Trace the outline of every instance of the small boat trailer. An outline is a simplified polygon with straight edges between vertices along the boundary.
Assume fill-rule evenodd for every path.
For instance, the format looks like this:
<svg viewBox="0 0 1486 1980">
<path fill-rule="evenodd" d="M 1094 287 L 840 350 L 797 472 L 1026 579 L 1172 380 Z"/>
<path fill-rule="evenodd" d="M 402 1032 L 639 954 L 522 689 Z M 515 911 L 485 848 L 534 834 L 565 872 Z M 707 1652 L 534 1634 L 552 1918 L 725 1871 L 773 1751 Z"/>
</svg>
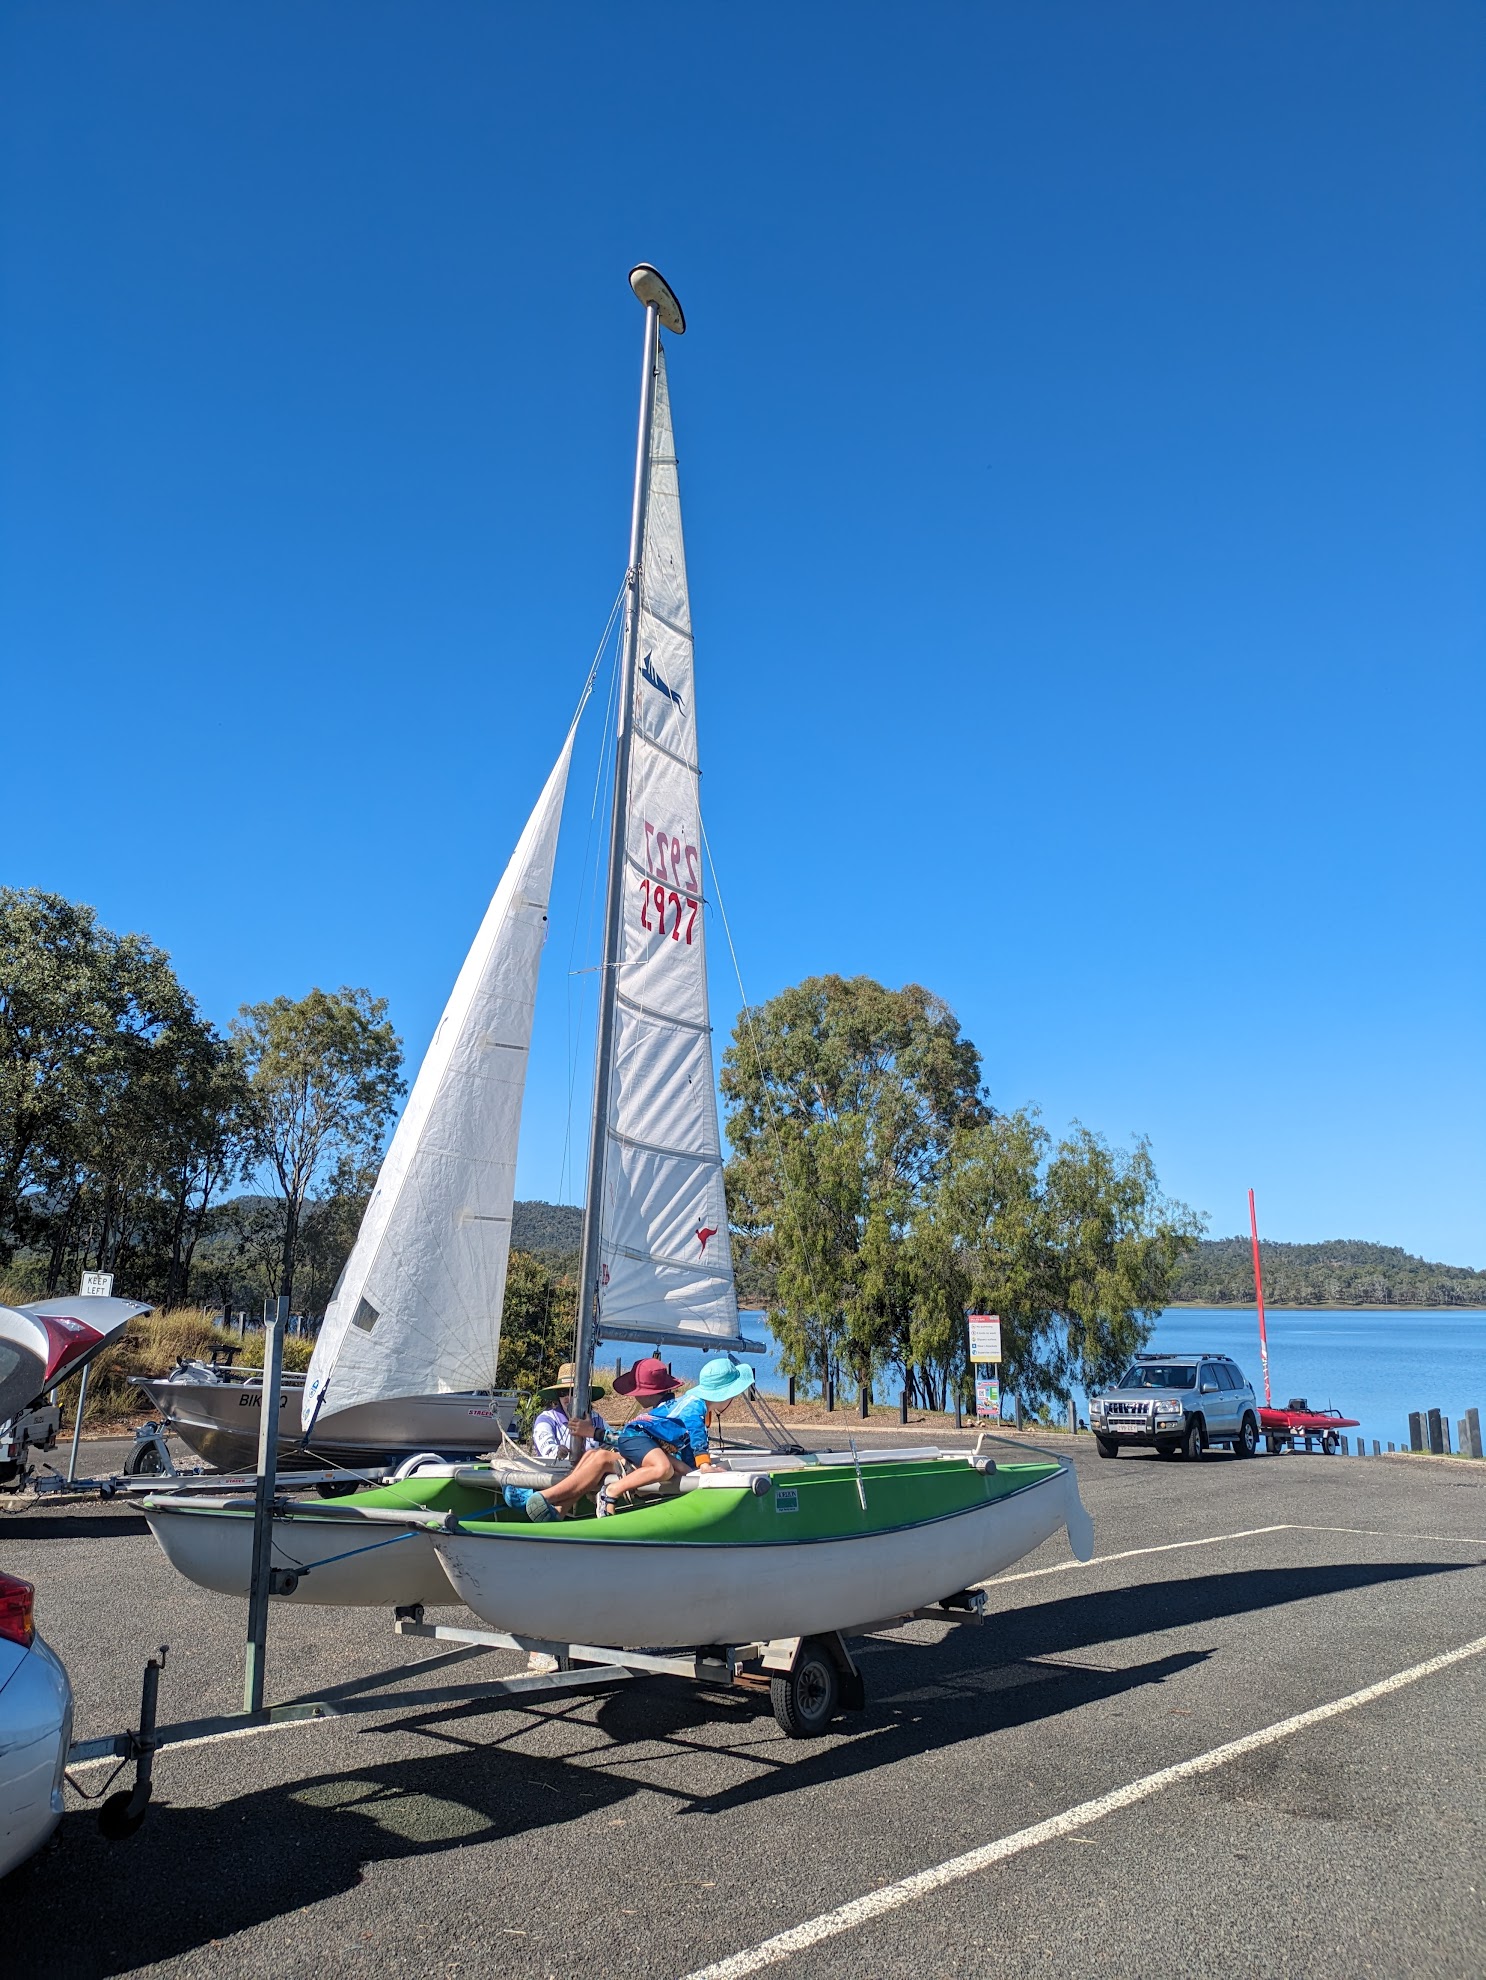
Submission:
<svg viewBox="0 0 1486 1980">
<path fill-rule="evenodd" d="M 491 1630 L 427 1624 L 421 1606 L 394 1615 L 397 1635 L 453 1646 L 444 1654 L 349 1681 L 312 1697 L 162 1726 L 157 1721 L 160 1680 L 169 1650 L 163 1644 L 144 1666 L 138 1729 L 72 1743 L 67 1757 L 67 1784 L 89 1801 L 102 1800 L 98 1826 L 108 1840 L 121 1840 L 139 1829 L 151 1801 L 155 1755 L 165 1749 L 348 1716 L 470 1703 L 519 1707 L 555 1694 L 605 1691 L 641 1676 L 684 1678 L 708 1689 L 736 1689 L 768 1699 L 777 1722 L 790 1739 L 820 1737 L 837 1715 L 865 1710 L 864 1681 L 842 1633 L 749 1643 L 640 1651 L 595 1645 L 558 1643 Z M 543 1665 L 506 1678 L 409 1689 L 394 1688 L 404 1679 L 464 1664 L 496 1650 L 520 1650 Z M 853 1629 L 852 1636 L 868 1636 L 916 1620 L 978 1625 L 985 1615 L 986 1591 L 976 1588 L 953 1595 L 938 1603 Z M 118 1762 L 102 1788 L 91 1794 L 71 1772 L 110 1760 Z M 120 1773 L 133 1765 L 132 1786 L 108 1793 Z"/>
<path fill-rule="evenodd" d="M 270 1597 L 283 1571 L 271 1567 L 270 1539 L 277 1481 L 274 1444 L 268 1428 L 276 1419 L 282 1348 L 278 1322 L 269 1322 L 266 1344 L 264 1398 L 254 1510 L 254 1570 L 248 1609 L 243 1711 L 160 1726 L 157 1721 L 160 1679 L 169 1650 L 163 1644 L 144 1668 L 138 1729 L 72 1743 L 67 1757 L 67 1782 L 87 1800 L 101 1800 L 99 1827 L 111 1841 L 128 1836 L 141 1826 L 151 1798 L 155 1755 L 162 1749 L 357 1714 L 466 1703 L 518 1706 L 555 1693 L 601 1691 L 646 1675 L 678 1676 L 708 1687 L 767 1693 L 775 1718 L 789 1738 L 819 1737 L 838 1713 L 865 1709 L 864 1683 L 841 1632 L 764 1642 L 641 1650 L 528 1638 L 489 1629 L 427 1624 L 421 1606 L 393 1612 L 397 1634 L 451 1645 L 446 1653 L 347 1682 L 318 1694 L 268 1706 L 263 1696 Z M 495 1650 L 524 1651 L 542 1665 L 506 1678 L 436 1687 L 396 1688 L 405 1679 L 459 1666 Z M 851 1636 L 865 1636 L 915 1620 L 979 1624 L 987 1606 L 984 1588 L 949 1593 L 933 1605 L 852 1627 Z M 117 1762 L 102 1788 L 93 1794 L 73 1778 L 71 1769 Z M 109 1793 L 115 1778 L 132 1764 L 132 1786 Z"/>
<path fill-rule="evenodd" d="M 1334 1455 L 1340 1450 L 1340 1431 L 1360 1427 L 1360 1420 L 1347 1418 L 1335 1409 L 1312 1410 L 1304 1398 L 1295 1398 L 1283 1410 L 1267 1407 L 1260 1410 L 1261 1431 L 1269 1453 L 1275 1455 L 1302 1449 L 1308 1453 L 1317 1445 L 1324 1455 Z"/>
</svg>

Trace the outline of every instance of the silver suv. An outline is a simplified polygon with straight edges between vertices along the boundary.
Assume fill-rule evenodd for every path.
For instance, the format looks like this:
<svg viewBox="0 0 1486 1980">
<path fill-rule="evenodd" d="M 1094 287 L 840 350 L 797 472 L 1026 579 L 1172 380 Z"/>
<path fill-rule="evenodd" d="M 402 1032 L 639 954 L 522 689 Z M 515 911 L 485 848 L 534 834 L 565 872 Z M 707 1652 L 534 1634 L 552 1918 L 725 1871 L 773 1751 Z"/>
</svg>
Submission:
<svg viewBox="0 0 1486 1980">
<path fill-rule="evenodd" d="M 1153 1446 L 1163 1458 L 1178 1454 L 1194 1459 L 1214 1444 L 1227 1444 L 1238 1457 L 1253 1456 L 1259 1444 L 1259 1410 L 1254 1392 L 1236 1363 L 1222 1355 L 1147 1353 L 1139 1354 L 1114 1388 L 1090 1397 L 1089 1416 L 1100 1456 L 1113 1459 L 1125 1445 Z"/>
</svg>

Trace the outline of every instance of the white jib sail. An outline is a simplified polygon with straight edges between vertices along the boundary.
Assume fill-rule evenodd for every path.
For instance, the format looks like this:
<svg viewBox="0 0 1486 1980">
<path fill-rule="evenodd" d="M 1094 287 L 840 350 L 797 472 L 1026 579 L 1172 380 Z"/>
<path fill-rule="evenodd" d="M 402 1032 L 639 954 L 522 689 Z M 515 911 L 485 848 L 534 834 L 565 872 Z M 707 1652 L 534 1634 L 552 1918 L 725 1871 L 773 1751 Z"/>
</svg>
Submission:
<svg viewBox="0 0 1486 1980">
<path fill-rule="evenodd" d="M 320 1425 L 342 1408 L 399 1397 L 494 1388 L 510 1239 L 518 1134 L 555 849 L 573 738 L 571 730 L 469 951 L 390 1144 L 357 1237 L 316 1343 L 303 1399 L 303 1421 L 308 1427 L 324 1394 Z"/>
<path fill-rule="evenodd" d="M 607 1122 L 601 1211 L 599 1333 L 609 1338 L 680 1345 L 735 1344 L 738 1328 L 709 1023 L 692 634 L 671 415 L 663 350 L 658 362 L 632 723 L 634 727 L 626 817 L 624 934 L 617 991 L 612 1088 Z"/>
</svg>

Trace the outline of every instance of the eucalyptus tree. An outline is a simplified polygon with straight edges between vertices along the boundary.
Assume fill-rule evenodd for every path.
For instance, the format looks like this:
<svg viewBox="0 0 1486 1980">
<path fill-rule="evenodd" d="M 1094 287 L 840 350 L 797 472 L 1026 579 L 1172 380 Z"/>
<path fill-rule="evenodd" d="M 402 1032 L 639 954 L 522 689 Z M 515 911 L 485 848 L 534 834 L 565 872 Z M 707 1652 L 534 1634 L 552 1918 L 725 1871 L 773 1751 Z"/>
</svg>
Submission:
<svg viewBox="0 0 1486 1980">
<path fill-rule="evenodd" d="M 771 1319 L 787 1370 L 826 1377 L 839 1357 L 865 1382 L 874 1368 L 904 1357 L 912 1324 L 915 1255 L 905 1244 L 920 1203 L 958 1133 L 985 1118 L 978 1055 L 947 1005 L 917 984 L 894 991 L 867 977 L 808 979 L 740 1016 L 721 1068 L 721 1088 L 727 1107 L 729 1205 L 746 1271 L 767 1293 Z"/>
<path fill-rule="evenodd" d="M 387 1002 L 364 989 L 345 987 L 334 993 L 315 988 L 297 1002 L 285 996 L 242 1007 L 231 1029 L 247 1081 L 246 1142 L 249 1158 L 276 1187 L 280 1214 L 278 1296 L 292 1301 L 295 1268 L 306 1204 L 313 1193 L 351 1194 L 368 1182 L 403 1090 L 401 1042 L 387 1016 Z"/>
<path fill-rule="evenodd" d="M 92 908 L 38 891 L 0 890 L 0 1258 L 25 1245 L 46 1260 L 42 1275 L 50 1290 L 86 1263 L 129 1274 L 136 1291 L 180 1293 L 197 1220 L 233 1168 L 235 1111 L 240 1089 L 227 1048 L 181 986 L 166 954 L 141 934 L 117 935 L 100 924 Z"/>
</svg>

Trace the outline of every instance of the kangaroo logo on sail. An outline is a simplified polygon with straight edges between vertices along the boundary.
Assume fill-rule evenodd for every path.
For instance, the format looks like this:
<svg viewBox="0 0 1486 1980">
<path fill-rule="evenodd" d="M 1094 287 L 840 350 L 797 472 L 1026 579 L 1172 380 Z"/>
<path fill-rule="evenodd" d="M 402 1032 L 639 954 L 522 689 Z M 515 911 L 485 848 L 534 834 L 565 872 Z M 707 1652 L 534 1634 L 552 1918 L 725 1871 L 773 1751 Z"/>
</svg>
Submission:
<svg viewBox="0 0 1486 1980">
<path fill-rule="evenodd" d="M 682 710 L 684 706 L 681 695 L 666 682 L 653 667 L 653 655 L 648 651 L 643 660 L 640 671 L 643 679 Z"/>
</svg>

